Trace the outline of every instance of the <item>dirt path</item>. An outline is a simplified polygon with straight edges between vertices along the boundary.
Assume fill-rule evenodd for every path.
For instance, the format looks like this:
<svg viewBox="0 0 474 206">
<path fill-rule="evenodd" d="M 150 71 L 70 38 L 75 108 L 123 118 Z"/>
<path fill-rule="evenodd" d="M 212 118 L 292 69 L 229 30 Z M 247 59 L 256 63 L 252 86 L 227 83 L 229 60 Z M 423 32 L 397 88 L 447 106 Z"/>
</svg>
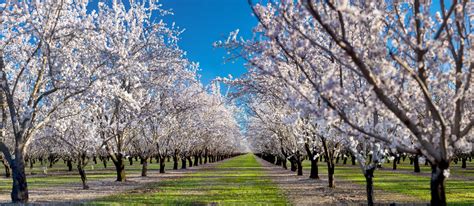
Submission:
<svg viewBox="0 0 474 206">
<path fill-rule="evenodd" d="M 281 190 L 286 194 L 290 202 L 295 205 L 322 205 L 333 204 L 337 205 L 358 204 L 366 204 L 366 196 L 365 187 L 351 182 L 350 181 L 336 178 L 336 188 L 327 188 L 327 176 L 319 174 L 321 179 L 317 180 L 310 179 L 306 176 L 298 176 L 293 172 L 281 168 L 259 158 L 257 159 L 267 172 L 267 174 L 273 181 L 279 185 Z M 422 203 L 421 201 L 413 197 L 401 194 L 388 192 L 375 189 L 375 199 L 376 203 Z"/>
<path fill-rule="evenodd" d="M 213 167 L 228 160 L 226 160 L 214 163 L 209 163 L 204 165 L 192 167 L 185 170 L 167 170 L 165 174 L 161 174 L 156 170 L 148 170 L 148 177 L 141 177 L 140 174 L 127 174 L 127 182 L 116 182 L 114 178 L 104 178 L 103 180 L 93 181 L 89 181 L 90 190 L 82 190 L 82 185 L 79 181 L 77 184 L 67 184 L 59 186 L 38 188 L 29 188 L 29 202 L 37 204 L 57 204 L 74 202 L 76 203 L 83 202 L 95 199 L 136 189 L 149 183 L 183 177 L 187 174 L 201 169 Z M 2 193 L 0 196 L 0 204 L 9 203 L 11 202 L 10 193 Z"/>
</svg>

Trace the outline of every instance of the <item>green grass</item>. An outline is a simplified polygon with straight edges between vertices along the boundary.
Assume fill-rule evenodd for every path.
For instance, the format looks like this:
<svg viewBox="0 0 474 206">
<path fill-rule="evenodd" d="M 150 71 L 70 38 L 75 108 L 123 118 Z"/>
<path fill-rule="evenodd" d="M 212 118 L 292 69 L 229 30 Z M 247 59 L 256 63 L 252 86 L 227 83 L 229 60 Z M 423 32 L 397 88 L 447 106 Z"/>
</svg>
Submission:
<svg viewBox="0 0 474 206">
<path fill-rule="evenodd" d="M 216 203 L 220 205 L 246 204 L 249 205 L 286 205 L 288 203 L 285 197 L 271 181 L 270 179 L 266 178 L 263 169 L 252 154 L 247 154 L 224 162 L 213 168 L 204 169 L 187 174 L 185 177 L 181 178 L 162 181 L 148 185 L 144 188 L 124 194 L 113 195 L 97 201 L 92 202 L 89 204 L 98 205 L 158 204 L 171 205 L 196 205 Z"/>
<path fill-rule="evenodd" d="M 43 175 L 43 168 L 38 161 L 31 170 L 28 165 L 26 169 L 28 188 L 31 189 L 52 187 L 67 184 L 75 184 L 73 183 L 81 184 L 81 181 L 75 165 L 73 165 L 73 170 L 69 172 L 65 163 L 61 160 L 52 166 L 54 167 L 47 169 L 48 173 Z M 87 177 L 89 181 L 100 180 L 106 178 L 115 178 L 116 176 L 115 168 L 112 162 L 109 161 L 106 169 L 100 161 L 95 165 L 93 171 L 92 168 L 93 163 L 91 160 L 86 168 Z M 11 193 L 12 179 L 10 178 L 5 178 L 3 165 L 0 164 L 0 193 Z M 139 161 L 136 161 L 130 166 L 128 160 L 125 161 L 125 169 L 126 175 L 137 174 L 141 174 L 142 165 L 139 164 Z M 148 170 L 159 170 L 159 164 L 154 161 L 148 164 Z M 166 162 L 165 167 L 166 170 L 172 170 L 173 162 Z M 181 166 L 181 161 L 179 161 L 179 169 Z M 37 175 L 29 175 L 32 173 Z"/>
<path fill-rule="evenodd" d="M 287 204 L 285 197 L 279 191 L 265 176 L 264 172 L 253 155 L 245 155 L 220 163 L 216 168 L 208 169 L 189 174 L 184 178 L 163 181 L 148 185 L 143 190 L 148 192 L 136 191 L 142 193 L 123 194 L 109 197 L 93 203 L 96 204 L 108 204 L 133 203 L 154 204 L 158 203 L 169 204 L 205 204 L 215 202 L 222 204 L 245 203 L 252 204 Z M 398 170 L 404 172 L 393 172 L 391 163 L 384 164 L 384 169 L 375 171 L 374 185 L 377 189 L 409 195 L 428 202 L 430 198 L 429 183 L 430 168 L 421 164 L 421 175 L 412 173 L 413 168 L 408 159 L 397 166 Z M 446 192 L 449 204 L 462 205 L 474 205 L 474 181 L 472 181 L 474 174 L 473 164 L 468 161 L 468 169 L 461 169 L 459 164 L 451 164 L 451 177 L 447 181 Z M 42 168 L 38 162 L 33 169 L 27 168 L 27 174 L 36 173 L 34 176 L 28 175 L 28 188 L 45 188 L 68 184 L 80 184 L 80 179 L 75 167 L 69 173 L 65 164 L 60 161 L 51 168 L 48 168 L 48 175 L 42 175 Z M 365 180 L 358 166 L 345 165 L 341 161 L 336 167 L 336 182 L 339 177 L 361 185 L 365 185 Z M 92 160 L 87 167 L 88 179 L 92 181 L 107 178 L 111 179 L 115 178 L 115 171 L 112 162 L 108 162 L 106 170 L 100 162 L 91 170 Z M 0 194 L 9 194 L 11 189 L 11 178 L 4 178 L 3 165 L 0 165 Z M 141 165 L 136 161 L 131 167 L 126 160 L 126 175 L 138 175 L 141 171 Z M 326 174 L 327 170 L 324 162 L 319 162 L 319 168 L 320 174 Z M 309 175 L 310 163 L 307 159 L 303 164 L 305 171 L 305 176 Z M 149 170 L 158 170 L 160 165 L 154 162 L 148 166 Z M 166 162 L 166 170 L 171 170 L 174 162 Z"/>
<path fill-rule="evenodd" d="M 430 198 L 430 168 L 427 166 L 421 166 L 421 174 L 412 173 L 414 167 L 410 165 L 408 159 L 397 166 L 397 170 L 404 172 L 398 172 L 390 170 L 392 167 L 390 163 L 383 165 L 384 169 L 375 171 L 374 176 L 374 188 L 386 191 L 404 194 L 412 196 L 424 201 L 429 202 Z M 453 178 L 449 178 L 446 183 L 446 193 L 449 205 L 474 205 L 474 181 L 467 180 L 467 177 L 472 177 L 474 170 L 461 169 L 459 165 L 451 166 L 451 174 Z M 340 164 L 336 165 L 335 174 L 336 182 L 338 178 L 349 180 L 357 184 L 364 185 L 365 187 L 365 179 L 358 165 L 354 166 L 349 165 L 349 160 L 347 165 Z M 318 165 L 320 174 L 327 174 L 327 169 L 324 162 L 320 162 Z M 305 175 L 309 175 L 310 161 L 303 161 L 303 168 L 307 170 Z"/>
</svg>

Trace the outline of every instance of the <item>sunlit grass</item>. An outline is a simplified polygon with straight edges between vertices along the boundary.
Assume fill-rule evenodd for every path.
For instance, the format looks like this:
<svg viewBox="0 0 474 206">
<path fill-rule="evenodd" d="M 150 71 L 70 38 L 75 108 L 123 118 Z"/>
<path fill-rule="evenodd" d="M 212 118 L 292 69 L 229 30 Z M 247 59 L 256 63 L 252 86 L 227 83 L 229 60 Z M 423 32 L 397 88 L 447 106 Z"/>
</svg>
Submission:
<svg viewBox="0 0 474 206">
<path fill-rule="evenodd" d="M 206 169 L 193 172 L 182 178 L 163 181 L 148 185 L 146 187 L 131 193 L 122 194 L 111 196 L 101 200 L 90 203 L 92 204 L 109 205 L 132 204 L 141 204 L 190 205 L 209 204 L 216 203 L 220 205 L 244 204 L 251 205 L 284 205 L 288 204 L 286 198 L 272 182 L 265 175 L 263 169 L 256 160 L 254 156 L 249 154 L 238 157 L 219 164 L 216 168 Z M 140 190 L 148 192 L 140 193 Z"/>
<path fill-rule="evenodd" d="M 374 187 L 386 191 L 409 195 L 424 201 L 429 202 L 430 198 L 430 179 L 431 167 L 420 164 L 421 174 L 417 174 L 413 173 L 413 165 L 409 165 L 408 157 L 404 163 L 403 161 L 396 167 L 399 172 L 395 171 L 392 171 L 392 163 L 387 163 L 383 165 L 383 169 L 376 170 L 374 174 Z M 451 178 L 446 181 L 446 193 L 449 204 L 460 205 L 474 205 L 474 181 L 470 181 L 462 178 L 473 177 L 474 175 L 474 170 L 470 169 L 462 169 L 459 164 L 451 166 L 451 175 L 456 176 L 456 178 Z M 364 185 L 365 187 L 365 178 L 358 166 L 351 166 L 349 160 L 345 166 L 341 161 L 336 167 L 335 174 L 336 182 L 338 178 L 349 180 L 357 184 Z M 327 174 L 327 170 L 325 162 L 318 162 L 320 174 Z M 303 161 L 303 168 L 308 172 L 304 175 L 309 175 L 310 161 Z"/>
</svg>

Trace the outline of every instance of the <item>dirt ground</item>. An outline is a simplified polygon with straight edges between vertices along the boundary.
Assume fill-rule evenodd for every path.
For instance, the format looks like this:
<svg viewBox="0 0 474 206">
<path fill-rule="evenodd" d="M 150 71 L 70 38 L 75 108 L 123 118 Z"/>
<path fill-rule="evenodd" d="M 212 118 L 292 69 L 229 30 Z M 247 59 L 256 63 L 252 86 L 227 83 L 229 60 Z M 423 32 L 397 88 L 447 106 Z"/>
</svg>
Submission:
<svg viewBox="0 0 474 206">
<path fill-rule="evenodd" d="M 327 187 L 327 175 L 319 175 L 321 179 L 317 180 L 309 179 L 307 173 L 303 176 L 298 176 L 289 170 L 283 170 L 280 166 L 276 166 L 257 157 L 257 159 L 265 169 L 268 175 L 282 190 L 286 195 L 291 203 L 295 205 L 353 205 L 366 204 L 366 194 L 365 187 L 351 182 L 350 181 L 336 178 L 336 188 L 331 188 Z M 394 203 L 406 205 L 427 205 L 416 198 L 396 193 L 392 193 L 376 189 L 374 192 L 375 196 L 375 202 L 387 205 Z"/>
<path fill-rule="evenodd" d="M 148 183 L 157 182 L 166 179 L 166 180 L 183 177 L 188 173 L 205 168 L 213 167 L 223 161 L 215 163 L 209 163 L 205 165 L 197 166 L 189 168 L 186 170 L 167 170 L 165 174 L 161 174 L 156 170 L 149 170 L 147 176 L 148 177 L 141 177 L 140 174 L 127 174 L 127 182 L 116 182 L 114 178 L 108 178 L 98 181 L 89 181 L 88 184 L 91 189 L 83 190 L 81 183 L 58 186 L 54 187 L 38 188 L 29 188 L 29 202 L 34 204 L 58 205 L 69 203 L 80 203 L 107 196 L 133 190 L 143 186 Z M 10 193 L 2 193 L 0 196 L 0 204 L 11 203 Z"/>
</svg>

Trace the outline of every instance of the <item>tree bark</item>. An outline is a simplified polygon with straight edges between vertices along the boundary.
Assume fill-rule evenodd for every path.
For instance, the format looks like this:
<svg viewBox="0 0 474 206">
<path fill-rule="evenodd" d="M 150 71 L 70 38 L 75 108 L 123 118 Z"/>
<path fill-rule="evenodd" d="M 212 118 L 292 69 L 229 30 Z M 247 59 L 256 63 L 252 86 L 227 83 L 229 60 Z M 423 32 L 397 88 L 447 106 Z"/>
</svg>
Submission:
<svg viewBox="0 0 474 206">
<path fill-rule="evenodd" d="M 142 168 L 141 175 L 142 177 L 146 177 L 147 175 L 148 163 L 147 159 L 148 161 L 148 158 L 144 158 L 140 157 L 140 158 L 142 162 Z"/>
<path fill-rule="evenodd" d="M 291 159 L 290 162 L 290 170 L 293 172 L 295 172 L 297 169 L 296 161 L 293 159 Z"/>
<path fill-rule="evenodd" d="M 160 157 L 160 173 L 165 173 L 165 157 Z"/>
<path fill-rule="evenodd" d="M 87 183 L 87 179 L 85 170 L 84 169 L 85 165 L 84 160 L 78 160 L 77 168 L 82 182 L 83 188 L 85 190 L 89 189 L 89 187 Z"/>
<path fill-rule="evenodd" d="M 375 168 L 374 166 L 373 168 L 367 169 L 365 170 L 364 174 L 366 181 L 366 182 L 367 202 L 368 206 L 373 206 L 374 204 L 374 200 L 373 179 L 373 175 Z M 396 162 L 395 160 L 394 162 Z"/>
<path fill-rule="evenodd" d="M 16 153 L 15 159 L 12 159 L 12 164 L 11 164 L 13 183 L 11 195 L 12 201 L 14 203 L 27 203 L 29 198 L 27 183 L 27 181 L 25 171 L 25 164 L 23 156 L 23 152 L 21 148 L 16 148 L 15 151 L 15 155 Z"/>
<path fill-rule="evenodd" d="M 299 151 L 297 151 L 296 158 L 295 157 L 297 169 L 297 174 L 298 176 L 302 176 L 303 174 L 303 170 L 301 156 Z"/>
<path fill-rule="evenodd" d="M 282 158 L 278 157 L 277 156 L 275 165 L 280 166 L 281 166 L 281 159 Z"/>
<path fill-rule="evenodd" d="M 462 164 L 461 168 L 465 168 L 463 169 L 467 168 L 467 157 L 463 157 L 461 158 Z"/>
<path fill-rule="evenodd" d="M 421 170 L 420 169 L 418 155 L 415 155 L 414 160 L 414 172 L 416 173 L 420 173 Z"/>
<path fill-rule="evenodd" d="M 298 176 L 302 176 L 303 175 L 303 171 L 302 162 L 301 160 L 297 160 L 296 165 L 297 163 L 297 174 Z"/>
<path fill-rule="evenodd" d="M 182 164 L 181 169 L 186 169 L 186 165 L 187 163 L 185 158 L 183 158 L 185 157 L 181 158 L 181 164 L 182 162 L 181 166 Z"/>
<path fill-rule="evenodd" d="M 123 160 L 122 154 L 118 153 L 117 155 L 116 153 L 116 160 L 113 160 L 114 166 L 115 164 L 117 179 L 115 180 L 121 182 L 126 181 L 125 168 L 125 166 Z"/>
<path fill-rule="evenodd" d="M 68 171 L 72 171 L 72 166 L 73 168 L 72 162 L 69 158 L 66 162 L 67 162 Z"/>
<path fill-rule="evenodd" d="M 185 158 L 187 159 L 189 163 L 189 167 L 192 167 L 193 165 L 192 160 L 190 155 L 189 157 Z"/>
<path fill-rule="evenodd" d="M 394 155 L 394 159 L 392 163 L 393 165 L 392 169 L 395 170 L 397 169 L 397 158 L 399 157 L 395 156 Z"/>
<path fill-rule="evenodd" d="M 449 163 L 445 162 L 440 164 L 434 165 L 433 163 L 432 168 L 432 172 L 430 184 L 431 194 L 431 205 L 436 206 L 444 206 L 448 204 L 446 204 L 445 187 L 445 180 L 446 178 L 444 173 L 449 167 Z"/>
<path fill-rule="evenodd" d="M 311 166 L 310 177 L 308 178 L 315 179 L 319 179 L 318 168 L 318 158 L 312 158 L 311 161 Z"/>
<path fill-rule="evenodd" d="M 178 168 L 178 158 L 175 154 L 173 157 L 173 170 L 177 170 Z"/>
<path fill-rule="evenodd" d="M 11 176 L 10 167 L 8 163 L 9 162 L 4 159 L 0 159 L 0 160 L 4 166 L 5 170 L 5 176 L 6 178 L 10 178 Z"/>
<path fill-rule="evenodd" d="M 198 160 L 199 162 L 198 155 L 194 155 L 194 161 L 193 166 L 198 166 Z"/>
<path fill-rule="evenodd" d="M 328 161 L 328 187 L 333 188 L 335 188 L 334 171 L 336 169 L 334 168 L 334 164 L 330 164 L 329 162 L 331 161 Z"/>
</svg>

